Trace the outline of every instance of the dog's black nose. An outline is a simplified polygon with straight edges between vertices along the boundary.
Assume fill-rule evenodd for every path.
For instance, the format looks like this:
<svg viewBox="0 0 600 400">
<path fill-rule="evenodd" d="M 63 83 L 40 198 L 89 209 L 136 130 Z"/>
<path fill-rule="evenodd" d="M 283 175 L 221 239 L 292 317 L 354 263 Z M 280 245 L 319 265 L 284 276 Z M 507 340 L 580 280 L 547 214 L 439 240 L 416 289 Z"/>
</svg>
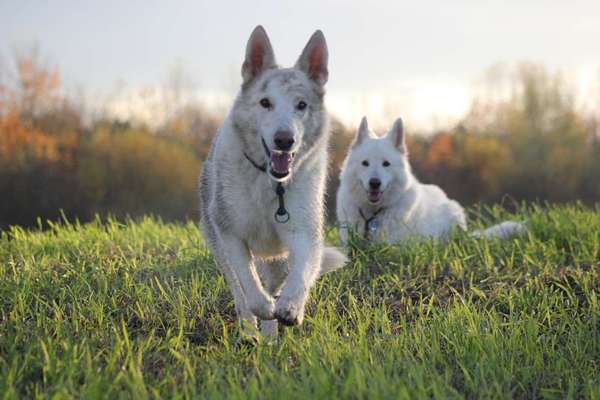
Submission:
<svg viewBox="0 0 600 400">
<path fill-rule="evenodd" d="M 377 178 L 372 178 L 369 180 L 369 184 L 370 188 L 375 190 L 380 188 L 381 186 L 381 181 Z"/>
<path fill-rule="evenodd" d="M 281 130 L 276 132 L 274 136 L 274 142 L 277 150 L 285 151 L 289 151 L 292 147 L 295 142 L 292 132 Z"/>
</svg>

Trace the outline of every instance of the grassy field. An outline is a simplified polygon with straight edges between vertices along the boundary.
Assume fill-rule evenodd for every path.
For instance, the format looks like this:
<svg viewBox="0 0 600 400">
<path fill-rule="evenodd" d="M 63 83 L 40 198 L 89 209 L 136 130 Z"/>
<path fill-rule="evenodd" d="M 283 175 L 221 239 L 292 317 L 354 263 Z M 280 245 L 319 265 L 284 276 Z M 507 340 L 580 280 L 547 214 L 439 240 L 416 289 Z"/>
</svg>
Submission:
<svg viewBox="0 0 600 400">
<path fill-rule="evenodd" d="M 262 343 L 254 348 L 234 346 L 238 335 L 231 297 L 195 225 L 165 224 L 150 218 L 134 223 L 97 222 L 84 225 L 61 223 L 44 232 L 13 229 L 0 235 L 0 391 L 4 398 L 291 398 L 600 398 L 600 208 L 569 207 L 526 208 L 516 217 L 529 219 L 530 234 L 506 242 L 477 240 L 459 233 L 446 245 L 431 243 L 370 247 L 358 242 L 350 248 L 351 265 L 320 280 L 312 293 L 303 327 L 286 329 L 277 343 Z M 497 210 L 495 220 L 508 217 Z M 330 240 L 335 242 L 335 232 L 330 232 Z"/>
</svg>

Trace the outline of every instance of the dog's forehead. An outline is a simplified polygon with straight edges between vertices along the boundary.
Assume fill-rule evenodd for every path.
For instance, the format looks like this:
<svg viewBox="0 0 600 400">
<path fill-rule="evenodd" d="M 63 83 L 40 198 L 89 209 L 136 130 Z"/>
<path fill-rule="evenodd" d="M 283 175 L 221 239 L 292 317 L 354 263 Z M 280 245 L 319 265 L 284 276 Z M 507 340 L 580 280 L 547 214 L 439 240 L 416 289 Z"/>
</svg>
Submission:
<svg viewBox="0 0 600 400">
<path fill-rule="evenodd" d="M 310 85 L 305 75 L 301 71 L 291 68 L 283 68 L 266 71 L 257 86 L 261 92 L 276 91 L 287 94 L 306 94 L 310 92 Z"/>
<path fill-rule="evenodd" d="M 384 137 L 382 138 L 368 138 L 353 150 L 356 157 L 361 159 L 381 159 L 395 157 L 400 157 L 401 153 L 396 149 L 391 141 Z"/>
</svg>

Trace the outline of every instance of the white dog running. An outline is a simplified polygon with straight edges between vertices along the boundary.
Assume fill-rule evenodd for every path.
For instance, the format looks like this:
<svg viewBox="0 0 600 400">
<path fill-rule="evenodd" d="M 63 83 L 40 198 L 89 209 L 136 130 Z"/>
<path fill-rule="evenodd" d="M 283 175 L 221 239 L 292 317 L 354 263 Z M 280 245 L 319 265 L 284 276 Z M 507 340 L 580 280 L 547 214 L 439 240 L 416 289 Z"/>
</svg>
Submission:
<svg viewBox="0 0 600 400">
<path fill-rule="evenodd" d="M 245 322 L 246 332 L 253 335 L 259 318 L 264 335 L 276 335 L 278 321 L 285 325 L 296 325 L 302 322 L 309 292 L 319 274 L 342 266 L 346 259 L 337 249 L 323 247 L 324 199 L 329 133 L 327 115 L 324 105 L 324 86 L 328 77 L 328 53 L 325 39 L 320 30 L 314 33 L 293 68 L 277 68 L 272 48 L 264 28 L 257 26 L 249 39 L 242 69 L 243 85 L 234 105 L 215 138 L 203 169 L 200 185 L 201 203 L 201 225 L 208 244 L 231 289 L 239 318 Z"/>
</svg>

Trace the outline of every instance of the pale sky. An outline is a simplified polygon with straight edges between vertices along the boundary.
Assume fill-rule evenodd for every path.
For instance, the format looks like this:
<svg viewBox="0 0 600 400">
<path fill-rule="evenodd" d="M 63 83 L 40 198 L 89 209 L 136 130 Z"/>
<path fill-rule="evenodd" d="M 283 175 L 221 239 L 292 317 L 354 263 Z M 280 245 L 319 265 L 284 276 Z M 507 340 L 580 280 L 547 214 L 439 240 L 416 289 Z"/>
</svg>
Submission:
<svg viewBox="0 0 600 400">
<path fill-rule="evenodd" d="M 360 117 L 366 115 L 382 124 L 391 123 L 395 116 L 403 116 L 408 126 L 423 127 L 445 123 L 466 111 L 476 82 L 489 67 L 497 63 L 536 62 L 574 77 L 582 86 L 600 71 L 600 1 L 546 1 L 536 0 L 506 1 L 462 0 L 430 1 L 370 1 L 318 0 L 288 1 L 145 1 L 1 0 L 0 5 L 0 56 L 6 60 L 14 49 L 37 43 L 46 59 L 59 67 L 68 86 L 83 88 L 94 97 L 108 96 L 120 81 L 125 93 L 161 84 L 174 64 L 181 65 L 193 82 L 197 95 L 216 103 L 228 104 L 242 82 L 239 73 L 247 39 L 254 26 L 261 23 L 269 34 L 279 63 L 288 66 L 293 64 L 312 32 L 321 28 L 327 38 L 330 54 L 330 80 L 328 84 L 329 109 L 349 124 L 358 124 Z"/>
</svg>

